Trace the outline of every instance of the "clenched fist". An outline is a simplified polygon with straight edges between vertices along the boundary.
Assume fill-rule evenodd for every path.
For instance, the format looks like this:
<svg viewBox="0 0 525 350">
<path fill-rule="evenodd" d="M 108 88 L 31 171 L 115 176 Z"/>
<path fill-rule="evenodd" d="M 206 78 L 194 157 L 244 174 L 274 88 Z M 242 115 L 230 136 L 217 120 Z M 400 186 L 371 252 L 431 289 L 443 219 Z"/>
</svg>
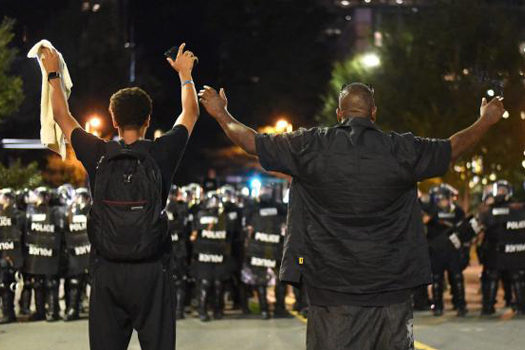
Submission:
<svg viewBox="0 0 525 350">
<path fill-rule="evenodd" d="M 56 50 L 45 47 L 40 48 L 40 57 L 39 57 L 46 72 L 46 73 L 57 72 L 60 70 L 60 61 L 59 56 Z"/>
</svg>

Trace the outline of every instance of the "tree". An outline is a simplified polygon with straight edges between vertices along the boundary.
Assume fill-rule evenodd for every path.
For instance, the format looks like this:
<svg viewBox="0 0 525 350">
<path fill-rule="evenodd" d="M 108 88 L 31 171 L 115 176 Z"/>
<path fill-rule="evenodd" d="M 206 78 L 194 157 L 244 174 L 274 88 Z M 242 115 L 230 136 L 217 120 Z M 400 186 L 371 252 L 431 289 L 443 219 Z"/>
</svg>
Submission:
<svg viewBox="0 0 525 350">
<path fill-rule="evenodd" d="M 0 163 L 0 188 L 7 188 L 7 187 L 15 189 L 30 188 L 34 188 L 42 185 L 42 177 L 37 162 L 33 162 L 26 166 L 23 165 L 20 159 L 18 159 L 9 166 L 7 167 Z"/>
<path fill-rule="evenodd" d="M 480 99 L 492 90 L 497 94 L 504 92 L 506 106 L 510 117 L 498 124 L 476 149 L 465 156 L 444 179 L 465 191 L 478 187 L 492 179 L 504 177 L 516 183 L 523 180 L 523 173 L 520 169 L 523 156 L 525 123 L 521 117 L 524 107 L 524 59 L 519 50 L 520 44 L 518 21 L 519 12 L 482 1 L 467 0 L 461 1 L 441 1 L 438 5 L 422 8 L 417 12 L 410 11 L 399 17 L 384 19 L 379 29 L 383 35 L 383 45 L 373 49 L 380 57 L 381 65 L 372 69 L 365 67 L 360 55 L 335 64 L 330 84 L 324 99 L 324 107 L 318 118 L 324 122 L 333 121 L 341 84 L 351 81 L 361 81 L 372 84 L 376 92 L 376 100 L 378 107 L 378 123 L 384 128 L 399 131 L 410 131 L 422 136 L 437 137 L 448 137 L 456 131 L 469 125 L 477 118 Z"/>
<path fill-rule="evenodd" d="M 21 78 L 9 74 L 10 67 L 18 51 L 9 47 L 14 35 L 12 31 L 14 24 L 14 20 L 5 17 L 0 24 L 0 120 L 17 111 L 23 99 L 22 82 Z"/>
</svg>

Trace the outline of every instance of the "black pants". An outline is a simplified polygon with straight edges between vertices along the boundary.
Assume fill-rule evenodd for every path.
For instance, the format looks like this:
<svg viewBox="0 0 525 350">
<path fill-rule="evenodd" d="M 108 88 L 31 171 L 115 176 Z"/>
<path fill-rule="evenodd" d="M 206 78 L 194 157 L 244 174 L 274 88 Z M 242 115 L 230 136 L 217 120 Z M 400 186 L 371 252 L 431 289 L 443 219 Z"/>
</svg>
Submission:
<svg viewBox="0 0 525 350">
<path fill-rule="evenodd" d="M 137 330 L 140 345 L 143 350 L 175 350 L 175 300 L 170 272 L 171 268 L 170 264 L 158 261 L 139 263 L 118 263 L 105 261 L 97 258 L 92 269 L 92 285 L 90 303 L 89 328 L 90 350 L 123 350 L 127 349 L 133 329 Z"/>
<path fill-rule="evenodd" d="M 414 350 L 413 317 L 411 301 L 407 300 L 406 302 L 383 307 L 366 307 L 346 305 L 336 306 L 322 306 L 310 305 L 309 309 L 307 329 L 307 350 Z"/>
</svg>

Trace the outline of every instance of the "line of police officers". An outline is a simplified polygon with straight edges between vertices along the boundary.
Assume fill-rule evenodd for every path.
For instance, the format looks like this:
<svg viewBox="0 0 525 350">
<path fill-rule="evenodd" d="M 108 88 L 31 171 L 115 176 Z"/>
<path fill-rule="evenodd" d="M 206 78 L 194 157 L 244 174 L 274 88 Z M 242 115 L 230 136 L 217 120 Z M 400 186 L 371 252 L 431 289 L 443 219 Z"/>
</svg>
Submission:
<svg viewBox="0 0 525 350">
<path fill-rule="evenodd" d="M 191 299 L 188 295 L 194 294 L 200 320 L 205 322 L 211 318 L 208 311 L 210 308 L 214 319 L 222 319 L 224 312 L 225 291 L 229 290 L 235 308 L 239 308 L 246 314 L 250 313 L 248 301 L 253 292 L 257 294 L 261 316 L 267 320 L 271 315 L 266 291 L 272 280 L 275 287 L 275 304 L 273 310 L 273 317 L 289 317 L 285 304 L 286 286 L 277 280 L 282 253 L 285 230 L 286 212 L 286 205 L 275 200 L 275 187 L 263 184 L 257 197 L 241 196 L 230 186 L 224 186 L 217 190 L 211 188 L 204 194 L 200 185 L 192 184 L 183 188 L 173 188 L 168 199 L 167 212 L 176 262 L 175 281 L 177 293 L 177 306 L 176 315 L 178 319 L 184 318 L 185 307 Z"/>
<path fill-rule="evenodd" d="M 30 320 L 42 320 L 55 321 L 59 319 L 59 290 L 60 280 L 64 278 L 64 285 L 66 309 L 64 319 L 69 320 L 79 319 L 81 301 L 88 279 L 88 268 L 90 247 L 87 235 L 86 226 L 90 203 L 89 193 L 85 187 L 74 190 L 71 186 L 62 186 L 55 192 L 46 187 L 40 187 L 32 191 L 27 190 L 15 192 L 11 189 L 1 189 L 0 194 L 0 290 L 2 306 L 2 316 L 0 323 L 7 323 L 16 321 L 14 306 L 15 291 L 18 286 L 22 287 L 19 303 L 21 315 L 28 315 Z M 35 312 L 31 313 L 30 307 L 34 295 Z"/>
<path fill-rule="evenodd" d="M 443 293 L 445 285 L 445 272 L 452 296 L 452 302 L 458 316 L 465 316 L 467 312 L 463 271 L 469 265 L 471 246 L 475 245 L 478 258 L 483 267 L 481 279 L 482 305 L 481 315 L 491 315 L 495 313 L 496 298 L 500 279 L 503 283 L 506 305 L 512 307 L 518 315 L 525 315 L 525 204 L 512 202 L 513 188 L 506 180 L 500 180 L 487 187 L 483 194 L 482 203 L 475 215 L 467 215 L 455 201 L 458 195 L 458 191 L 448 184 L 444 184 L 431 188 L 429 193 L 420 197 L 423 211 L 423 220 L 426 226 L 432 269 L 432 309 L 435 316 L 441 316 L 443 312 Z M 425 286 L 415 292 L 414 299 L 416 309 L 427 309 L 429 302 Z"/>
<path fill-rule="evenodd" d="M 222 319 L 224 312 L 225 291 L 229 290 L 234 306 L 250 314 L 248 302 L 251 295 L 257 294 L 262 319 L 270 318 L 267 290 L 270 284 L 275 285 L 274 317 L 289 317 L 285 307 L 286 288 L 277 278 L 282 254 L 286 216 L 286 204 L 275 200 L 275 188 L 267 184 L 262 186 L 257 198 L 240 195 L 231 185 L 205 191 L 196 183 L 182 188 L 172 187 L 166 208 L 176 264 L 173 276 L 177 299 L 176 315 L 178 319 L 184 318 L 186 308 L 193 302 L 202 321 L 208 321 L 210 308 L 214 319 Z M 43 320 L 54 321 L 60 319 L 59 300 L 59 284 L 64 279 L 65 305 L 64 320 L 78 320 L 89 279 L 88 273 L 90 248 L 86 226 L 90 203 L 89 191 L 85 188 L 74 189 L 67 184 L 54 191 L 44 187 L 16 192 L 10 189 L 0 189 L 0 296 L 2 308 L 0 323 L 16 322 L 14 307 L 15 289 L 21 288 L 19 307 L 20 315 L 28 315 L 30 320 Z M 481 282 L 483 316 L 494 314 L 499 282 L 503 282 L 506 303 L 519 314 L 525 314 L 525 204 L 512 202 L 513 188 L 507 181 L 497 181 L 483 192 L 483 201 L 476 215 L 467 215 L 456 202 L 458 193 L 451 185 L 441 184 L 420 197 L 426 227 L 432 267 L 432 303 L 428 298 L 426 285 L 414 292 L 415 308 L 426 309 L 431 303 L 433 312 L 437 316 L 444 314 L 443 292 L 448 281 L 458 316 L 464 316 L 467 312 L 463 271 L 469 265 L 471 246 L 476 245 L 478 257 L 483 266 Z M 295 289 L 297 302 L 294 308 L 305 313 L 307 309 L 304 294 Z M 30 308 L 33 295 L 35 310 L 31 313 Z"/>
<path fill-rule="evenodd" d="M 205 194 L 199 184 L 192 184 L 183 188 L 172 187 L 166 208 L 176 265 L 172 274 L 177 298 L 176 317 L 182 319 L 185 315 L 185 309 L 193 300 L 201 321 L 209 321 L 208 309 L 212 311 L 214 320 L 223 318 L 225 293 L 228 289 L 235 306 L 250 314 L 248 302 L 250 295 L 257 294 L 262 318 L 267 319 L 271 316 L 266 292 L 268 285 L 274 282 L 276 302 L 273 311 L 274 317 L 289 317 L 285 307 L 286 286 L 277 280 L 282 253 L 286 214 L 286 205 L 274 199 L 275 187 L 263 184 L 258 197 L 240 196 L 231 185 L 208 190 Z M 63 320 L 78 320 L 88 281 L 88 272 L 90 247 L 86 227 L 90 204 L 89 193 L 86 188 L 73 189 L 69 184 L 53 191 L 45 187 L 17 192 L 4 188 L 0 193 L 0 290 L 2 309 L 1 323 L 16 322 L 14 307 L 15 289 L 21 288 L 19 304 L 20 315 L 28 315 L 30 320 L 44 320 L 52 321 L 60 319 L 59 300 L 59 285 L 63 279 L 66 308 Z M 31 313 L 30 308 L 33 295 L 35 311 Z M 297 309 L 305 309 L 304 303 L 297 303 Z"/>
</svg>

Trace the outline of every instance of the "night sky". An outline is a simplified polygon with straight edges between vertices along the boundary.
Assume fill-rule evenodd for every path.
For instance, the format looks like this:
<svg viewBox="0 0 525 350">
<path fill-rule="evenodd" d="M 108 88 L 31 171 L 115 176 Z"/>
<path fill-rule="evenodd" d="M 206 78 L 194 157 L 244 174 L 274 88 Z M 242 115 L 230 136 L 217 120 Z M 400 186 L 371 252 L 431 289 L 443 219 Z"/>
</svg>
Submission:
<svg viewBox="0 0 525 350">
<path fill-rule="evenodd" d="M 335 40 L 325 34 L 325 27 L 335 19 L 319 1 L 201 1 L 101 1 L 59 0 L 2 0 L 0 15 L 16 19 L 14 46 L 20 50 L 12 72 L 23 76 L 25 100 L 18 114 L 0 124 L 2 137 L 38 138 L 39 132 L 39 102 L 41 77 L 37 63 L 25 57 L 30 47 L 41 39 L 49 39 L 64 56 L 74 83 L 70 105 L 73 114 L 82 124 L 90 115 L 97 114 L 103 117 L 109 133 L 110 118 L 107 109 L 109 97 L 117 89 L 128 86 L 140 86 L 150 93 L 154 101 L 154 108 L 149 136 L 158 128 L 165 130 L 170 128 L 180 110 L 180 89 L 177 75 L 164 60 L 163 52 L 172 46 L 184 42 L 201 59 L 193 73 L 198 88 L 204 84 L 226 88 L 232 114 L 252 127 L 274 124 L 280 117 L 287 117 L 295 126 L 315 126 L 314 115 L 321 107 L 321 96 L 330 77 Z M 210 163 L 207 150 L 228 146 L 229 142 L 214 121 L 203 110 L 200 119 L 192 136 L 176 180 L 181 183 L 203 176 Z M 135 41 L 136 69 L 136 81 L 129 83 L 129 73 L 131 50 L 124 43 Z M 42 158 L 42 151 L 33 151 L 33 156 Z"/>
</svg>

